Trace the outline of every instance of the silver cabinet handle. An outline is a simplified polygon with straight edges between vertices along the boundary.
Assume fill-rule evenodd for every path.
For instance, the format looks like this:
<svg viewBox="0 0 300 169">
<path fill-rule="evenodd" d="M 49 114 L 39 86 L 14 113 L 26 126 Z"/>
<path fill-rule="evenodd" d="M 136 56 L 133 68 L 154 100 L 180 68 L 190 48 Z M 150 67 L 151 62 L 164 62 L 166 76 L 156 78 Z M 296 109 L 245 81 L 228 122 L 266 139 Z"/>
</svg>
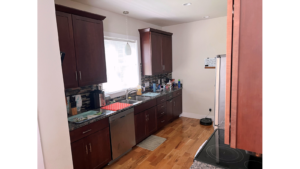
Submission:
<svg viewBox="0 0 300 169">
<path fill-rule="evenodd" d="M 88 130 L 83 132 L 83 134 L 84 134 L 91 131 L 91 129 Z"/>
<path fill-rule="evenodd" d="M 164 112 L 160 113 L 162 114 L 166 113 Z"/>
<path fill-rule="evenodd" d="M 81 71 L 79 71 L 80 79 L 81 81 Z"/>
<path fill-rule="evenodd" d="M 163 65 L 163 70 L 165 70 L 165 65 Z"/>
<path fill-rule="evenodd" d="M 90 152 L 92 152 L 91 143 L 89 143 L 90 148 Z"/>
<path fill-rule="evenodd" d="M 76 82 L 78 80 L 77 77 L 77 71 L 75 71 L 76 75 Z"/>
<path fill-rule="evenodd" d="M 88 154 L 88 149 L 86 144 L 86 154 Z"/>
</svg>

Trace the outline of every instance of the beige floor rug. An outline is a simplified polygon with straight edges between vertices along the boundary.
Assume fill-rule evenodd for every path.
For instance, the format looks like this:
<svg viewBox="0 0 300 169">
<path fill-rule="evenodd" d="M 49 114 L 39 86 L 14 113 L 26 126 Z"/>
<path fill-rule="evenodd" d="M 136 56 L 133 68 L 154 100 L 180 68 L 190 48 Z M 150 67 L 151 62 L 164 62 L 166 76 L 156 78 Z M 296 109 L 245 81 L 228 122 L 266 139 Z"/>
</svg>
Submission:
<svg viewBox="0 0 300 169">
<path fill-rule="evenodd" d="M 160 137 L 153 135 L 150 136 L 146 139 L 137 145 L 138 146 L 145 149 L 152 151 L 153 151 L 159 146 L 167 139 L 165 138 Z"/>
</svg>

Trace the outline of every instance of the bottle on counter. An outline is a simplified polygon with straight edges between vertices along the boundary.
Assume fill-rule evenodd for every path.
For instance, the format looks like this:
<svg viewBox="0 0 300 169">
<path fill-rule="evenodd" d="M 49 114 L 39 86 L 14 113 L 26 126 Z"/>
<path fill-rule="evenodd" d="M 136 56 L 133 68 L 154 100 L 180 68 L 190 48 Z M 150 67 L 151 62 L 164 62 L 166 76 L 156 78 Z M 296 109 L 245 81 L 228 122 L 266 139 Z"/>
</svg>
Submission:
<svg viewBox="0 0 300 169">
<path fill-rule="evenodd" d="M 180 78 L 179 80 L 178 78 L 178 89 L 181 88 Z"/>
<path fill-rule="evenodd" d="M 142 95 L 142 90 L 140 85 L 138 85 L 137 88 L 137 95 Z"/>
<path fill-rule="evenodd" d="M 76 115 L 77 114 L 77 110 L 75 98 L 73 95 L 72 97 L 70 97 L 71 102 L 70 100 L 71 106 L 71 115 Z"/>
<path fill-rule="evenodd" d="M 153 83 L 153 92 L 156 92 L 156 83 Z"/>
</svg>

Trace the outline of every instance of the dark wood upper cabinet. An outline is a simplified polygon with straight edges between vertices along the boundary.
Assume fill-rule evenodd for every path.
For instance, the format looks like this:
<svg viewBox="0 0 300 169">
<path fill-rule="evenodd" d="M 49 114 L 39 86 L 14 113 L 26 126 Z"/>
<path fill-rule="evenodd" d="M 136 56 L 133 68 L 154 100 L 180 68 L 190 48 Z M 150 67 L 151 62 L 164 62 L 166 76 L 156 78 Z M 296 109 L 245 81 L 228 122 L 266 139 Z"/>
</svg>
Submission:
<svg viewBox="0 0 300 169">
<path fill-rule="evenodd" d="M 62 65 L 65 88 L 71 88 L 84 86 L 107 82 L 106 68 L 105 55 L 104 43 L 103 26 L 103 22 L 104 16 L 94 14 L 79 10 L 66 7 L 59 5 L 55 5 L 56 9 L 56 13 L 60 50 L 60 51 L 65 53 L 65 58 Z"/>
<path fill-rule="evenodd" d="M 226 78 L 225 126 L 225 133 L 224 142 L 232 147 L 262 154 L 262 0 L 252 1 L 233 0 L 228 0 L 227 13 L 227 31 Z"/>
<path fill-rule="evenodd" d="M 172 36 L 165 35 L 161 35 L 162 49 L 162 56 L 164 68 L 163 71 L 165 73 L 171 73 L 172 71 Z"/>
<path fill-rule="evenodd" d="M 172 33 L 167 32 L 151 28 L 146 28 L 144 29 L 139 29 L 140 37 L 141 52 L 142 64 L 143 65 L 142 69 L 143 75 L 156 75 L 166 73 L 171 73 L 172 71 Z"/>
<path fill-rule="evenodd" d="M 65 56 L 64 60 L 62 64 L 63 76 L 65 88 L 71 88 L 78 87 L 78 79 L 76 76 L 77 72 L 76 61 L 74 45 L 73 31 L 72 20 L 71 14 L 66 13 L 57 11 L 56 12 L 57 28 L 58 32 L 59 44 L 60 48 L 60 52 L 64 52 Z"/>
<path fill-rule="evenodd" d="M 151 61 L 152 65 L 152 71 L 153 75 L 161 74 L 163 70 L 163 64 L 161 52 L 162 52 L 161 42 L 161 38 L 160 34 L 152 32 L 150 33 L 151 45 L 151 49 L 152 57 Z"/>
<path fill-rule="evenodd" d="M 72 15 L 74 32 L 75 47 L 77 62 L 77 68 L 79 75 L 79 86 L 83 86 L 107 82 L 105 57 L 104 46 L 103 22 L 99 20 L 92 19 L 80 16 Z"/>
</svg>

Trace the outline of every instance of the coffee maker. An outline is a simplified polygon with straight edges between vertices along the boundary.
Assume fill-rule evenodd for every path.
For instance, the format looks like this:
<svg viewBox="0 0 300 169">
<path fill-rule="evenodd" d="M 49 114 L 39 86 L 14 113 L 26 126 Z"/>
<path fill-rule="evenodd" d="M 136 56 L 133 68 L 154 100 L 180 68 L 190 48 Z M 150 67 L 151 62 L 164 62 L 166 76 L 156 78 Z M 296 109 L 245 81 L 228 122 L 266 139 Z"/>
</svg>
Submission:
<svg viewBox="0 0 300 169">
<path fill-rule="evenodd" d="M 103 90 L 102 91 L 100 86 L 97 86 L 96 90 L 92 91 L 91 91 L 90 95 L 90 99 L 91 107 L 92 109 L 96 109 L 101 107 L 106 106 L 105 95 L 105 94 Z"/>
</svg>

